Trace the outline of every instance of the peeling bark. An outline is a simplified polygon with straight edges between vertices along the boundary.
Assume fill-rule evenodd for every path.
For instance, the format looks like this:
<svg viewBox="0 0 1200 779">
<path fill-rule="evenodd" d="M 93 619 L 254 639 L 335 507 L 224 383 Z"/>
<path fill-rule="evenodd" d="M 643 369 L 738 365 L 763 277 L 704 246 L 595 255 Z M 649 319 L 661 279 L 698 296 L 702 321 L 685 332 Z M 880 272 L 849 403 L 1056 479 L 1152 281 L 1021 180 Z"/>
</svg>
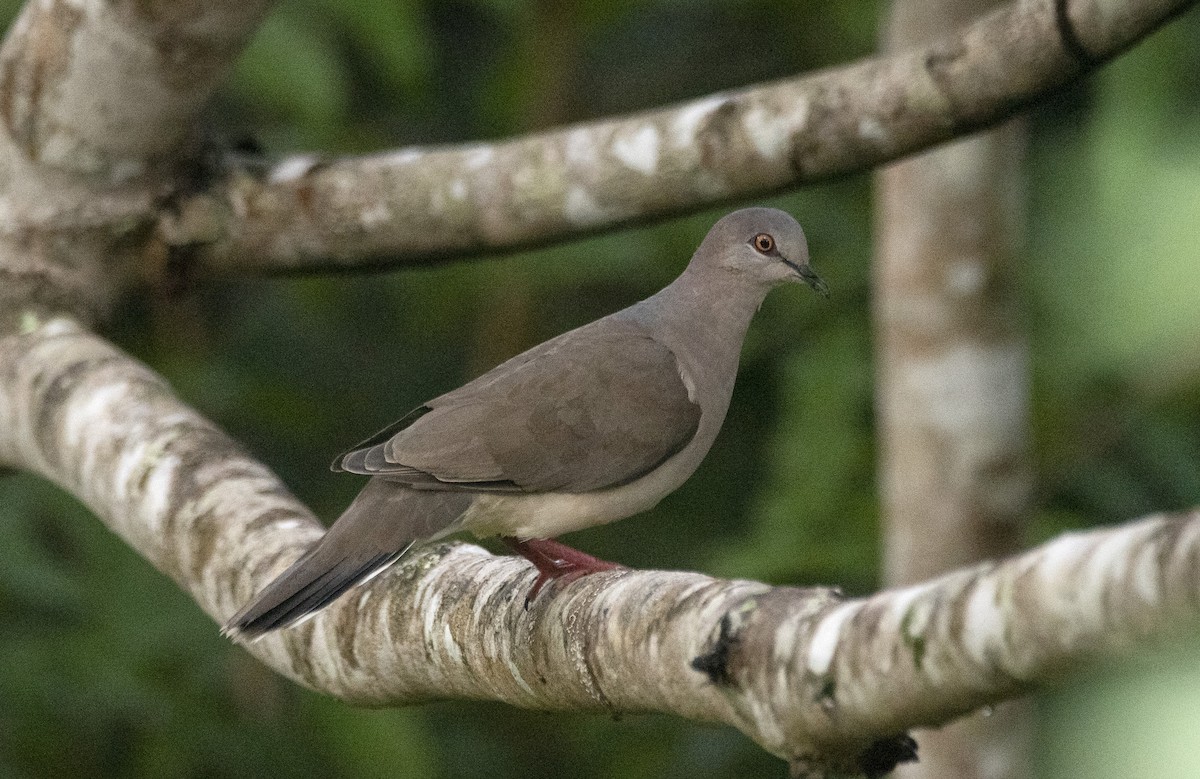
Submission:
<svg viewBox="0 0 1200 779">
<path fill-rule="evenodd" d="M 338 268 L 368 268 L 434 261 L 538 245 L 738 199 L 750 198 L 871 167 L 1002 120 L 1117 54 L 1192 4 L 1191 0 L 1145 0 L 1116 5 L 1095 0 L 1026 0 L 1012 3 L 938 43 L 801 77 L 718 94 L 671 107 L 492 143 L 406 149 L 358 158 L 291 157 L 273 166 L 266 175 L 236 170 L 222 186 L 189 199 L 160 223 L 164 241 L 193 248 L 197 272 L 214 274 L 286 272 Z"/>
<path fill-rule="evenodd" d="M 438 698 L 491 699 L 529 708 L 616 712 L 659 711 L 736 726 L 769 751 L 790 761 L 797 776 L 823 776 L 834 770 L 855 771 L 905 728 L 941 723 L 956 715 L 1010 697 L 1038 681 L 1101 653 L 1131 648 L 1200 617 L 1200 511 L 1153 517 L 1118 528 L 1069 535 L 1005 562 L 977 565 L 920 585 L 847 600 L 830 590 L 781 588 L 690 573 L 619 570 L 552 587 L 526 611 L 523 599 L 536 573 L 528 563 L 455 542 L 427 547 L 298 627 L 272 634 L 246 648 L 270 666 L 307 686 L 358 703 L 395 706 Z M 152 563 L 176 580 L 219 623 L 298 555 L 320 534 L 320 526 L 269 471 L 176 397 L 156 374 L 66 318 L 42 319 L 30 313 L 21 332 L 0 338 L 0 463 L 39 472 L 77 496 Z"/>
</svg>

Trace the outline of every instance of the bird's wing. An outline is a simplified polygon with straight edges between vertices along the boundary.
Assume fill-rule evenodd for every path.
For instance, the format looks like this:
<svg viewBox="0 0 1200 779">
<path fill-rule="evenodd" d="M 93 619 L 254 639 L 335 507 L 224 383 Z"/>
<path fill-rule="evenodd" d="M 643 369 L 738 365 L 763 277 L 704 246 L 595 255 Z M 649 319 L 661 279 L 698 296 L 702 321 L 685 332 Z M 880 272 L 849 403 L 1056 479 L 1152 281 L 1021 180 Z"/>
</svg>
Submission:
<svg viewBox="0 0 1200 779">
<path fill-rule="evenodd" d="M 432 400 L 405 419 L 342 456 L 335 468 L 427 488 L 479 491 L 584 492 L 624 484 L 639 478 L 685 447 L 696 433 L 702 409 L 691 398 L 674 354 L 635 322 L 607 320 L 564 334 L 506 362 L 459 389 Z"/>
</svg>

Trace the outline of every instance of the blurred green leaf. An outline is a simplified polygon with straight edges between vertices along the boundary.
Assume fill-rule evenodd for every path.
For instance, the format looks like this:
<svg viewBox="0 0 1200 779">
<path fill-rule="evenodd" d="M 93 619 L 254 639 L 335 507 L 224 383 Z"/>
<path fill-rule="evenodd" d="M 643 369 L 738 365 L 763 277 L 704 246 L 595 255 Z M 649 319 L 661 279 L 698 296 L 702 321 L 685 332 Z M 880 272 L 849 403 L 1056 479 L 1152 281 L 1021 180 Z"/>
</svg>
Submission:
<svg viewBox="0 0 1200 779">
<path fill-rule="evenodd" d="M 276 128 L 288 127 L 287 141 L 315 146 L 334 140 L 347 115 L 349 82 L 347 68 L 337 50 L 329 28 L 313 19 L 278 11 L 267 19 L 237 65 L 233 80 L 234 96 L 242 102 L 254 106 L 259 116 L 268 117 Z"/>
<path fill-rule="evenodd" d="M 1200 775 L 1200 750 L 1196 750 L 1196 735 L 1200 730 L 1200 708 L 1196 693 L 1200 686 L 1200 656 L 1193 647 L 1176 647 L 1074 678 L 1072 685 L 1049 696 L 1040 711 L 1041 726 L 1036 729 L 1039 745 L 1040 776 L 1065 779 L 1183 779 Z"/>
</svg>

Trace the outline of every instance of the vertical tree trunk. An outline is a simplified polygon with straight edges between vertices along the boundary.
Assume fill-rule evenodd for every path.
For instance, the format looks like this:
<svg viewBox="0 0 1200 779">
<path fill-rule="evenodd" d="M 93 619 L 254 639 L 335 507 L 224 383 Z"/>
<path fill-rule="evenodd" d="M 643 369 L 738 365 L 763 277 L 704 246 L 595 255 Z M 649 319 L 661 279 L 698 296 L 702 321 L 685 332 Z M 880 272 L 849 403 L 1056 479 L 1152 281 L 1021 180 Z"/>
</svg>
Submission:
<svg viewBox="0 0 1200 779">
<path fill-rule="evenodd" d="M 874 270 L 874 313 L 878 347 L 878 396 L 886 578 L 893 584 L 912 583 L 976 560 L 1004 555 L 1018 549 L 1030 503 L 1031 471 L 1028 452 L 1028 344 L 1023 331 L 1016 254 L 1020 242 L 1025 132 L 1017 122 L 883 169 L 876 178 L 877 231 Z M 896 773 L 907 779 L 1016 778 L 1030 775 L 1027 706 L 1010 703 L 986 717 L 974 715 L 940 730 L 919 733 L 921 763 Z M 885 47 L 894 50 L 929 42 L 990 9 L 993 0 L 895 0 L 885 32 Z"/>
</svg>

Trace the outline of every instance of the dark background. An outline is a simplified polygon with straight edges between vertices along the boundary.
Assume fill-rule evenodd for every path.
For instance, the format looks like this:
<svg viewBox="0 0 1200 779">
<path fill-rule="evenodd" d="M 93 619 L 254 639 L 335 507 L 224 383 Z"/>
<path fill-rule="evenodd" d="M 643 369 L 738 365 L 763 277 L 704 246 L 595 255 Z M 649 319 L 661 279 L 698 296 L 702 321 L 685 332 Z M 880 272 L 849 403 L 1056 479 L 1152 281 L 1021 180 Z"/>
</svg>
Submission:
<svg viewBox="0 0 1200 779">
<path fill-rule="evenodd" d="M 0 488 L 0 777 L 86 776 L 709 777 L 786 774 L 784 766 L 735 732 L 657 716 L 602 717 L 536 713 L 481 703 L 444 703 L 402 710 L 363 711 L 297 688 L 225 641 L 195 605 L 73 500 L 30 476 L 8 476 Z M 1200 17 L 1194 12 L 1085 83 L 1032 111 L 1024 285 L 1032 343 L 1038 500 L 1032 538 L 1200 504 Z M 216 135 L 234 143 L 252 137 L 273 155 L 300 149 L 351 152 L 506 136 L 574 120 L 622 113 L 864 57 L 874 49 L 880 9 L 875 3 L 645 2 L 291 0 L 270 17 L 209 113 Z M 331 456 L 410 408 L 535 343 L 643 297 L 675 276 L 720 209 L 664 224 L 517 255 L 378 275 L 238 280 L 207 284 L 176 298 L 159 292 L 124 305 L 112 335 L 168 377 L 181 395 L 248 445 L 328 522 L 362 484 L 326 470 Z M 814 264 L 834 290 L 828 303 L 795 286 L 773 293 L 752 326 L 729 419 L 708 460 L 688 484 L 647 515 L 567 539 L 594 554 L 640 567 L 679 568 L 786 584 L 836 584 L 854 594 L 875 590 L 879 578 L 869 299 L 871 178 L 865 173 L 766 201 L 797 214 L 809 234 Z M 1200 772 L 1200 658 L 1178 651 L 1068 678 L 1038 700 L 1038 761 L 1046 777 L 1192 776 Z"/>
</svg>

